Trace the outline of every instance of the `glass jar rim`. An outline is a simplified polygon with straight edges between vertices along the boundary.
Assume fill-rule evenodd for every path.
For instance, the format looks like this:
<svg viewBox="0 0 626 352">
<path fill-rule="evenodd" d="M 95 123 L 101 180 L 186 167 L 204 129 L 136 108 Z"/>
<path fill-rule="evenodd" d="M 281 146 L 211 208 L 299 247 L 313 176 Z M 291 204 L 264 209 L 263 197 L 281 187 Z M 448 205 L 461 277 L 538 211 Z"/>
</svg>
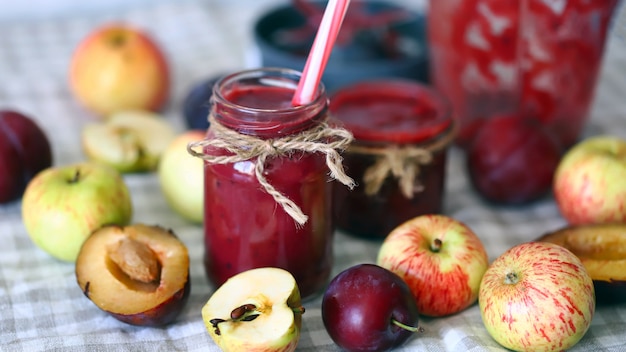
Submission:
<svg viewBox="0 0 626 352">
<path fill-rule="evenodd" d="M 340 89 L 330 97 L 330 112 L 335 119 L 342 122 L 343 126 L 352 132 L 356 140 L 372 142 L 383 142 L 403 144 L 412 144 L 428 142 L 451 130 L 454 123 L 451 111 L 451 105 L 442 95 L 428 85 L 419 82 L 406 79 L 374 79 L 355 83 Z M 339 109 L 348 105 L 357 105 L 357 110 L 361 109 L 366 110 L 369 104 L 378 102 L 391 104 L 391 100 L 408 105 L 416 105 L 425 106 L 433 116 L 427 121 L 419 122 L 419 128 L 396 130 L 390 128 L 386 129 L 379 124 L 373 125 L 368 125 L 367 120 L 351 121 L 342 118 Z M 417 113 L 413 116 L 394 116 L 394 119 L 404 119 L 408 120 L 421 117 Z M 393 125 L 388 123 L 387 127 Z"/>
<path fill-rule="evenodd" d="M 283 106 L 274 109 L 242 105 L 229 99 L 227 94 L 242 88 L 251 88 L 258 87 L 283 89 L 295 91 L 302 75 L 300 71 L 286 68 L 270 67 L 264 67 L 240 71 L 223 76 L 213 87 L 213 93 L 211 99 L 211 112 L 219 122 L 228 127 L 246 134 L 270 137 L 287 134 L 303 130 L 325 117 L 328 104 L 328 99 L 323 83 L 319 84 L 314 99 L 306 104 L 295 106 Z"/>
</svg>

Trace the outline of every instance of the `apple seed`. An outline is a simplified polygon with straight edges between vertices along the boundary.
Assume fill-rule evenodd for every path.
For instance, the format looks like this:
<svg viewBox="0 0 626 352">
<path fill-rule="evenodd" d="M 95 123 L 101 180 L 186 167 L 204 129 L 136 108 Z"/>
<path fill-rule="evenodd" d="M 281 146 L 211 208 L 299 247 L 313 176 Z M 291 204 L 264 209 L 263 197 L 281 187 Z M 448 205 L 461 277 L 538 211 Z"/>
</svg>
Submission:
<svg viewBox="0 0 626 352">
<path fill-rule="evenodd" d="M 160 280 L 160 265 L 153 251 L 145 243 L 126 237 L 125 237 L 109 248 L 109 257 L 122 271 L 132 279 L 138 281 L 145 283 L 149 283 Z"/>
<path fill-rule="evenodd" d="M 232 310 L 230 314 L 230 319 L 214 318 L 208 321 L 214 329 L 216 335 L 221 335 L 218 324 L 229 321 L 232 322 L 247 322 L 255 320 L 260 314 L 256 309 L 258 308 L 253 304 L 248 303 L 238 307 Z M 306 311 L 304 307 L 301 306 L 293 309 L 294 314 L 302 314 Z"/>
<path fill-rule="evenodd" d="M 230 315 L 233 320 L 241 319 L 246 313 L 256 310 L 256 306 L 252 304 L 245 304 L 241 306 L 236 308 L 232 311 Z"/>
</svg>

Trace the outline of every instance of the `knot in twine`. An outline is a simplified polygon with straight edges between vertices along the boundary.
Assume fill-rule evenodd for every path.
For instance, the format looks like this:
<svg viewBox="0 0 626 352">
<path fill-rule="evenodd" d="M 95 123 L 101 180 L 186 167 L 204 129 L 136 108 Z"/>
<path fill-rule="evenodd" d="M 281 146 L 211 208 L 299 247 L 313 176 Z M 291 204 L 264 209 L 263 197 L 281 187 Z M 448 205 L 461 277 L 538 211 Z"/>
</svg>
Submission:
<svg viewBox="0 0 626 352">
<path fill-rule="evenodd" d="M 372 196 L 378 193 L 386 178 L 391 175 L 397 180 L 400 191 L 407 199 L 412 199 L 415 193 L 423 192 L 424 186 L 419 182 L 420 166 L 427 165 L 432 162 L 434 153 L 443 149 L 455 138 L 456 130 L 455 126 L 452 126 L 448 133 L 433 143 L 422 146 L 405 146 L 393 145 L 386 147 L 378 147 L 360 146 L 354 145 L 349 148 L 347 152 L 375 156 L 377 161 L 365 170 L 363 177 L 365 195 Z"/>
<path fill-rule="evenodd" d="M 228 164 L 256 158 L 254 171 L 257 179 L 267 193 L 300 225 L 304 225 L 308 220 L 308 216 L 303 213 L 299 206 L 271 185 L 264 176 L 265 164 L 268 158 L 288 155 L 297 151 L 313 153 L 319 152 L 325 154 L 326 164 L 330 171 L 330 176 L 352 189 L 355 185 L 354 180 L 345 174 L 342 163 L 342 158 L 338 152 L 343 150 L 349 146 L 353 139 L 352 133 L 342 128 L 332 128 L 325 122 L 320 122 L 315 126 L 298 134 L 267 140 L 239 133 L 220 124 L 213 116 L 209 116 L 210 128 L 215 138 L 188 143 L 187 149 L 190 154 L 203 159 L 212 164 Z M 204 153 L 204 148 L 208 146 L 229 151 L 231 155 L 212 155 Z M 198 147 L 202 151 L 197 151 Z"/>
</svg>

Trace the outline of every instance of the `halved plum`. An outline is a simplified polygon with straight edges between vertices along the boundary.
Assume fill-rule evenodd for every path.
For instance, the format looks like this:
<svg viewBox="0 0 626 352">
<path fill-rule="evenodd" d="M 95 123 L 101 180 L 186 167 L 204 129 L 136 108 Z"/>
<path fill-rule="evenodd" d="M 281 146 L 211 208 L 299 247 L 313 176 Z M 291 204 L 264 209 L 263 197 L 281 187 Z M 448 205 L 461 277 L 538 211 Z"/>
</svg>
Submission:
<svg viewBox="0 0 626 352">
<path fill-rule="evenodd" d="M 190 291 L 189 262 L 189 255 L 186 247 L 173 232 L 162 227 L 140 224 L 127 226 L 107 225 L 93 232 L 84 242 L 76 260 L 76 279 L 83 293 L 98 307 L 119 320 L 132 325 L 153 326 L 161 326 L 173 322 L 181 312 L 187 303 Z"/>
<path fill-rule="evenodd" d="M 626 224 L 620 223 L 612 224 L 599 224 L 572 226 L 568 226 L 546 234 L 540 237 L 538 241 L 555 243 L 568 249 L 580 258 L 592 279 L 596 290 L 596 299 L 598 303 L 609 303 L 626 302 Z"/>
</svg>

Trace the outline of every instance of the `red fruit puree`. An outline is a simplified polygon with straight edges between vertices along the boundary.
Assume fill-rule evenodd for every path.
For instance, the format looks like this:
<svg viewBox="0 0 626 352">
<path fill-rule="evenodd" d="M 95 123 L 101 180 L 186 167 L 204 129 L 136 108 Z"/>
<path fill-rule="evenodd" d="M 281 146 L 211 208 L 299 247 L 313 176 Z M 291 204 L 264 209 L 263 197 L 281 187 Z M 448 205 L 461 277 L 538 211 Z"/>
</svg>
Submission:
<svg viewBox="0 0 626 352">
<path fill-rule="evenodd" d="M 333 117 L 343 122 L 345 128 L 353 133 L 355 141 L 344 155 L 344 164 L 348 175 L 354 178 L 358 185 L 353 191 L 338 186 L 334 191 L 334 208 L 336 224 L 340 228 L 354 235 L 369 238 L 383 238 L 398 225 L 418 215 L 441 212 L 447 148 L 452 138 L 452 120 L 448 104 L 433 90 L 414 82 L 395 80 L 365 82 L 343 88 L 331 98 L 330 109 Z M 367 180 L 365 175 L 381 165 L 395 169 L 392 159 L 403 150 L 415 156 L 408 159 L 396 159 L 399 173 L 404 174 L 416 166 L 419 174 L 408 182 L 409 194 L 402 188 L 400 178 L 392 170 L 382 173 L 379 179 L 382 183 L 375 192 L 366 190 L 373 181 Z M 423 148 L 430 148 L 430 160 L 419 161 L 423 156 Z"/>
<path fill-rule="evenodd" d="M 485 119 L 498 114 L 517 114 L 541 121 L 565 148 L 578 140 L 586 122 L 602 58 L 607 28 L 618 0 L 589 1 L 585 0 L 438 0 L 430 2 L 428 27 L 433 79 L 435 87 L 449 99 L 460 122 L 461 130 L 457 141 L 462 147 L 467 144 Z"/>
<path fill-rule="evenodd" d="M 220 285 L 233 275 L 249 269 L 266 266 L 281 267 L 291 272 L 297 280 L 303 298 L 321 290 L 329 277 L 332 261 L 331 183 L 328 178 L 328 171 L 323 154 L 297 151 L 290 154 L 266 159 L 264 174 L 268 182 L 288 198 L 297 204 L 309 218 L 305 225 L 299 226 L 260 184 L 254 172 L 256 158 L 249 160 L 223 164 L 205 163 L 205 267 L 208 276 L 215 285 Z M 275 138 L 305 130 L 326 117 L 327 100 L 324 92 L 320 89 L 318 98 L 311 104 L 294 108 L 291 103 L 298 77 L 290 78 L 280 74 L 274 73 L 277 77 L 264 77 L 264 71 L 251 71 L 227 77 L 216 85 L 211 113 L 215 120 L 235 131 L 263 139 Z M 207 146 L 203 153 L 215 155 L 231 155 L 226 150 Z M 210 128 L 206 138 L 214 138 L 214 134 Z"/>
</svg>

